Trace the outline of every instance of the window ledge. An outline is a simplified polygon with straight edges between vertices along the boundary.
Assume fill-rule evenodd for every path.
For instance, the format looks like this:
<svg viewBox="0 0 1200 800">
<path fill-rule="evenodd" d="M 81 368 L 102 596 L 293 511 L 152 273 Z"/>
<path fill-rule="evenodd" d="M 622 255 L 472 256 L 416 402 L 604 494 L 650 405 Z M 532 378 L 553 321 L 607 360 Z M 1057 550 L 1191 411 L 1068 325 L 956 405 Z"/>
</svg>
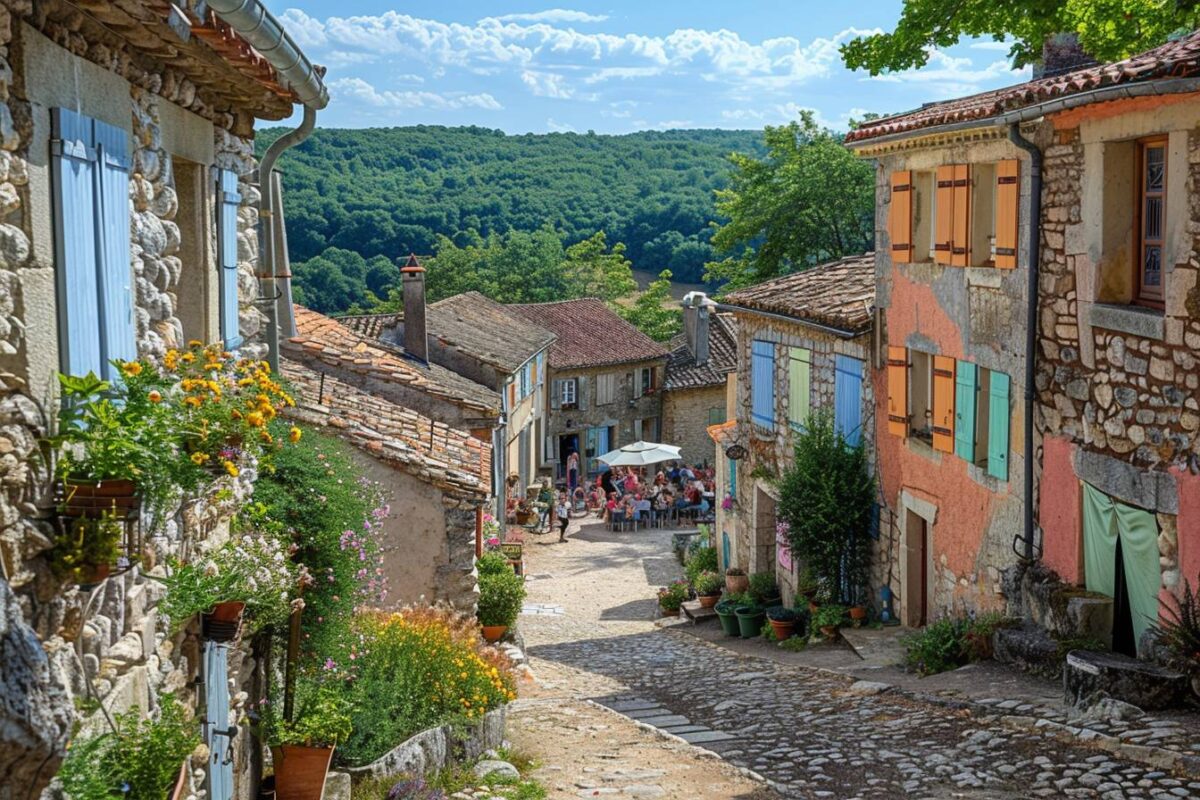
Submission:
<svg viewBox="0 0 1200 800">
<path fill-rule="evenodd" d="M 1162 312 L 1138 306 L 1094 303 L 1089 311 L 1089 321 L 1092 326 L 1140 337 L 1160 341 L 1164 339 L 1164 316 Z"/>
</svg>

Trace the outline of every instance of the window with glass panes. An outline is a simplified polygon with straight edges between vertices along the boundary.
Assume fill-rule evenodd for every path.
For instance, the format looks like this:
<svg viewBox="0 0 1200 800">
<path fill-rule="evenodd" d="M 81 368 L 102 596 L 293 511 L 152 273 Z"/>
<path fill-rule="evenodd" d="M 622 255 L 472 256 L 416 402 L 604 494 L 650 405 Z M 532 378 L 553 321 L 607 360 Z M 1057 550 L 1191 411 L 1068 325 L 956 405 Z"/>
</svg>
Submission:
<svg viewBox="0 0 1200 800">
<path fill-rule="evenodd" d="M 1139 244 L 1136 269 L 1137 298 L 1140 302 L 1156 305 L 1163 304 L 1163 260 L 1165 228 L 1167 165 L 1167 141 L 1164 137 L 1140 141 L 1138 226 Z"/>
</svg>

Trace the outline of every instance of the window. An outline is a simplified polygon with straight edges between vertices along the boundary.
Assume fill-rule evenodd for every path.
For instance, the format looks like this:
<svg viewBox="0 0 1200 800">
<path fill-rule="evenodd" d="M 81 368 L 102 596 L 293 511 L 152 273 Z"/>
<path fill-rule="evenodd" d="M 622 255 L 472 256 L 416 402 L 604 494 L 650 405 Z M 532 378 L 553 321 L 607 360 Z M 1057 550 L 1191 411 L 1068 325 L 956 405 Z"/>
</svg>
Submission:
<svg viewBox="0 0 1200 800">
<path fill-rule="evenodd" d="M 862 435 L 862 409 L 863 361 L 843 355 L 837 355 L 835 359 L 835 395 L 834 412 L 835 430 L 844 437 L 845 441 L 852 446 L 856 446 L 860 443 Z"/>
<path fill-rule="evenodd" d="M 708 426 L 723 424 L 726 420 L 725 407 L 721 406 L 708 409 Z"/>
<path fill-rule="evenodd" d="M 617 378 L 617 374 L 601 374 L 596 377 L 596 405 L 606 405 L 615 402 L 616 398 Z"/>
<path fill-rule="evenodd" d="M 563 408 L 574 408 L 577 404 L 577 379 L 565 379 L 560 382 L 560 392 L 561 404 Z"/>
<path fill-rule="evenodd" d="M 808 419 L 811 408 L 811 369 L 812 351 L 805 348 L 788 347 L 789 380 L 788 409 L 788 422 L 793 429 L 801 429 Z"/>
<path fill-rule="evenodd" d="M 1167 139 L 1160 137 L 1142 141 L 1139 145 L 1137 229 L 1138 243 L 1135 271 L 1136 299 L 1141 303 L 1157 306 L 1163 305 L 1163 263 L 1165 228 L 1167 165 Z"/>
<path fill-rule="evenodd" d="M 932 356 L 922 352 L 909 350 L 908 355 L 908 384 L 907 388 L 908 404 L 908 418 L 911 436 L 927 441 L 931 441 L 932 399 Z"/>
<path fill-rule="evenodd" d="M 181 301 L 176 306 L 176 314 L 180 321 L 184 340 L 214 341 L 218 336 L 217 327 L 210 318 L 214 303 L 219 297 L 218 277 L 209 254 L 213 213 L 209 200 L 208 181 L 209 170 L 204 165 L 173 156 L 172 162 L 178 205 L 175 221 L 180 231 L 179 257 L 181 265 L 176 292 Z"/>
<path fill-rule="evenodd" d="M 109 360 L 128 360 L 137 357 L 134 331 L 133 278 L 130 254 L 129 151 L 126 131 L 60 107 L 52 110 L 52 173 L 58 302 L 60 365 L 65 373 L 79 375 L 93 372 L 109 380 L 119 379 Z"/>
<path fill-rule="evenodd" d="M 656 372 L 657 368 L 653 367 L 643 367 L 635 370 L 633 374 L 634 385 L 633 386 L 633 394 L 634 400 L 645 395 L 653 394 L 657 387 L 657 379 Z"/>
<path fill-rule="evenodd" d="M 659 438 L 658 425 L 659 421 L 657 417 L 650 417 L 646 418 L 635 419 L 633 425 L 633 437 L 635 441 L 657 442 Z"/>
<path fill-rule="evenodd" d="M 237 268 L 238 254 L 237 229 L 238 211 L 241 201 L 236 173 L 229 170 L 219 170 L 218 216 L 220 307 L 220 334 L 226 348 L 232 350 L 241 345 L 239 320 L 238 272 Z"/>
<path fill-rule="evenodd" d="M 753 340 L 751 351 L 751 412 L 753 422 L 761 427 L 774 428 L 774 383 L 775 345 L 767 341 Z"/>
</svg>

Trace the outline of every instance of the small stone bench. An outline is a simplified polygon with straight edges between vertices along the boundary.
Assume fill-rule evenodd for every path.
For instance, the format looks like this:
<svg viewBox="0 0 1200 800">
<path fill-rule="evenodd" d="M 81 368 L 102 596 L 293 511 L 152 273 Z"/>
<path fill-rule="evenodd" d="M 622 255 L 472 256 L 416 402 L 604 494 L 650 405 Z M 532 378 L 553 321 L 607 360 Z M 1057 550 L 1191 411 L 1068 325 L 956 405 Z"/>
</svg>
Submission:
<svg viewBox="0 0 1200 800">
<path fill-rule="evenodd" d="M 1067 656 L 1063 674 L 1065 698 L 1067 703 L 1078 708 L 1085 706 L 1092 698 L 1105 695 L 1134 705 L 1144 710 L 1179 708 L 1186 702 L 1190 689 L 1190 682 L 1185 675 L 1152 663 L 1109 652 L 1071 651 Z"/>
</svg>

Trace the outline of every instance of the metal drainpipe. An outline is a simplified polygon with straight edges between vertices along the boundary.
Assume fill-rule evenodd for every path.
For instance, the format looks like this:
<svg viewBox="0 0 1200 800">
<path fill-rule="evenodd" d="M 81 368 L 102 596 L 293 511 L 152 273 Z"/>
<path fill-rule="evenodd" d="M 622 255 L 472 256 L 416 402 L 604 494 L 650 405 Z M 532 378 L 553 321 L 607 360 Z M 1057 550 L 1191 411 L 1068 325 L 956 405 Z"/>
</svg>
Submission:
<svg viewBox="0 0 1200 800">
<path fill-rule="evenodd" d="M 288 149 L 303 142 L 312 132 L 315 126 L 316 109 L 311 106 L 305 106 L 303 120 L 298 128 L 283 135 L 269 146 L 260 163 L 259 170 L 260 205 L 259 216 L 260 278 L 260 294 L 270 302 L 267 308 L 268 324 L 267 328 L 268 362 L 273 372 L 279 372 L 279 303 L 291 297 L 289 292 L 284 292 L 279 289 L 274 229 L 273 204 L 274 185 L 272 175 L 276 161 Z M 295 331 L 288 331 L 288 335 L 295 335 Z"/>
<path fill-rule="evenodd" d="M 1034 475 L 1034 396 L 1039 284 L 1043 154 L 1039 147 L 1021 134 L 1018 123 L 1013 122 L 1008 129 L 1010 142 L 1030 154 L 1030 181 L 1027 308 L 1024 403 L 1025 416 L 1024 433 L 1024 522 L 1023 531 L 1024 559 L 1028 562 L 1036 561 L 1035 545 L 1033 493 Z"/>
</svg>

